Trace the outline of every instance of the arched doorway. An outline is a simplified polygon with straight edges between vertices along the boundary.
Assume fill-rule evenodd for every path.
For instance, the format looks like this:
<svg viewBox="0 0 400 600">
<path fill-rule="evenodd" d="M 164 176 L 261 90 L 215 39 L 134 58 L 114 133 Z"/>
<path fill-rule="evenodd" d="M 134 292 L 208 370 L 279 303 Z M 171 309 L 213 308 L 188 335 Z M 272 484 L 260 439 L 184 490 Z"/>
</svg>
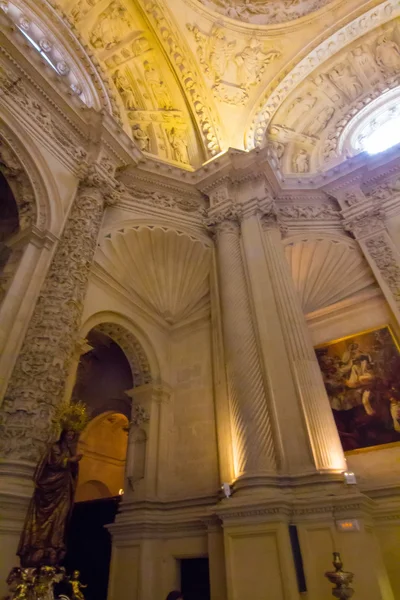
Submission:
<svg viewBox="0 0 400 600">
<path fill-rule="evenodd" d="M 132 399 L 125 392 L 149 379 L 148 363 L 135 337 L 121 326 L 110 323 L 104 323 L 94 327 L 86 336 L 90 350 L 82 356 L 78 367 L 76 381 L 72 394 L 73 401 L 84 401 L 92 418 L 79 438 L 78 450 L 84 455 L 81 463 L 75 504 L 69 531 L 68 552 L 65 563 L 67 572 L 77 569 L 81 571 L 81 580 L 89 586 L 84 592 L 86 600 L 106 600 L 107 596 L 109 567 L 111 555 L 111 539 L 106 526 L 114 521 L 124 486 L 129 427 Z"/>
<path fill-rule="evenodd" d="M 11 188 L 6 178 L 0 170 L 0 304 L 6 294 L 11 280 L 22 252 L 18 238 L 18 233 L 20 229 L 18 208 Z"/>
</svg>

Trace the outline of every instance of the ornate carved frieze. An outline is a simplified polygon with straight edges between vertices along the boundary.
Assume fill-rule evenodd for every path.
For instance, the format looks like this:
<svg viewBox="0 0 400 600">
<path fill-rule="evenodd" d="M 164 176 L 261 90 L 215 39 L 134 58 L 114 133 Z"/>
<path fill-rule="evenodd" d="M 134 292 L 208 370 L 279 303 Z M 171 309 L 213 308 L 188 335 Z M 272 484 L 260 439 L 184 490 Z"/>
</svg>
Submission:
<svg viewBox="0 0 400 600">
<path fill-rule="evenodd" d="M 182 45 L 182 38 L 176 31 L 171 21 L 164 3 L 160 0 L 140 0 L 150 20 L 159 33 L 165 49 L 176 66 L 176 71 L 182 83 L 196 119 L 198 121 L 204 145 L 209 156 L 213 156 L 222 151 L 218 120 L 215 114 L 211 109 L 207 91 L 197 71 L 197 66 L 190 58 L 190 53 Z"/>
<path fill-rule="evenodd" d="M 279 216 L 286 220 L 304 221 L 315 220 L 321 221 L 334 219 L 339 221 L 341 217 L 339 212 L 335 207 L 330 204 L 324 204 L 303 205 L 305 204 L 277 205 L 277 211 Z"/>
<path fill-rule="evenodd" d="M 186 194 L 172 194 L 158 191 L 144 190 L 133 185 L 127 187 L 128 193 L 132 196 L 133 200 L 152 205 L 156 207 L 177 210 L 186 213 L 196 213 L 201 216 L 206 215 L 206 210 L 204 204 L 200 202 L 198 198 L 193 197 Z"/>
<path fill-rule="evenodd" d="M 203 32 L 197 25 L 187 24 L 187 28 L 193 35 L 197 44 L 197 53 L 206 75 L 212 82 L 212 89 L 216 99 L 234 105 L 246 104 L 249 97 L 249 89 L 259 83 L 268 65 L 281 56 L 280 51 L 270 47 L 264 47 L 263 42 L 254 37 L 246 40 L 240 49 L 237 45 L 237 40 L 228 38 L 222 25 L 214 22 L 209 32 Z"/>
<path fill-rule="evenodd" d="M 376 264 L 384 280 L 388 286 L 397 304 L 400 309 L 400 256 L 395 250 L 386 233 L 381 233 L 366 240 L 365 244 L 369 254 Z"/>
<path fill-rule="evenodd" d="M 274 0 L 266 2 L 260 2 L 249 0 L 199 0 L 202 4 L 215 10 L 219 13 L 229 18 L 256 25 L 273 24 L 283 23 L 294 20 L 318 10 L 328 4 L 332 0 L 315 0 L 310 3 L 305 0 L 300 0 L 296 3 L 283 3 L 278 0 Z"/>
<path fill-rule="evenodd" d="M 360 240 L 385 228 L 384 221 L 384 211 L 375 208 L 373 208 L 362 212 L 344 221 L 344 228 L 353 234 L 356 239 Z"/>
<path fill-rule="evenodd" d="M 85 179 L 77 194 L 34 310 L 24 341 L 11 377 L 0 413 L 0 454 L 10 458 L 17 458 L 35 462 L 49 436 L 49 427 L 56 406 L 62 400 L 64 387 L 75 352 L 83 305 L 89 275 L 103 214 L 104 202 L 103 190 L 104 180 L 94 178 L 92 171 Z"/>
<path fill-rule="evenodd" d="M 291 119 L 295 119 L 295 112 L 288 116 L 288 110 L 295 99 L 287 105 L 282 104 L 302 81 L 304 87 L 295 92 L 301 101 L 313 103 L 312 108 L 303 114 L 302 124 L 306 129 L 310 126 L 314 136 L 320 138 L 329 125 L 332 136 L 330 143 L 324 150 L 326 157 L 331 153 L 335 156 L 336 151 L 335 130 L 341 126 L 341 116 L 345 117 L 346 110 L 354 110 L 353 114 L 363 107 L 363 94 L 371 100 L 371 87 L 378 90 L 381 84 L 380 93 L 387 88 L 389 79 L 396 77 L 394 68 L 396 49 L 393 44 L 398 45 L 396 39 L 391 39 L 392 32 L 377 30 L 378 26 L 396 17 L 400 11 L 394 0 L 389 0 L 361 15 L 339 30 L 330 35 L 301 60 L 297 62 L 283 79 L 278 79 L 264 91 L 264 99 L 260 103 L 261 109 L 257 108 L 249 124 L 246 143 L 248 149 L 265 144 L 266 133 L 277 110 L 281 105 L 285 115 L 285 124 L 291 128 Z M 376 30 L 370 35 L 374 38 L 387 35 L 385 40 L 370 40 L 368 36 L 350 52 L 349 44 L 370 30 Z M 346 48 L 330 67 L 315 71 L 323 62 L 328 67 L 328 61 L 344 47 Z M 328 110 L 336 113 L 328 118 Z M 313 98 L 319 99 L 316 103 Z"/>
<path fill-rule="evenodd" d="M 27 86 L 22 78 L 22 74 L 18 76 L 5 68 L 4 65 L 0 65 L 0 101 L 7 102 L 11 101 L 17 105 L 19 109 L 25 115 L 29 114 L 30 119 L 34 122 L 39 129 L 41 134 L 49 136 L 56 144 L 59 152 L 60 147 L 64 151 L 76 162 L 84 160 L 87 156 L 87 152 L 83 147 L 84 140 L 82 135 L 71 127 L 67 127 L 60 119 L 56 119 L 52 113 L 46 108 L 44 102 L 37 98 Z"/>
</svg>

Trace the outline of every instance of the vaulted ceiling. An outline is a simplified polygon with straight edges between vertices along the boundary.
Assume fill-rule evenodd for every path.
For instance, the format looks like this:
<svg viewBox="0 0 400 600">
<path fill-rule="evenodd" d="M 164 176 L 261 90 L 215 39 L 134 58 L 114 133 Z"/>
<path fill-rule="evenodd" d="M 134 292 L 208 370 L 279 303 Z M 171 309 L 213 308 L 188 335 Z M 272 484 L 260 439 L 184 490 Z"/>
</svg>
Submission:
<svg viewBox="0 0 400 600">
<path fill-rule="evenodd" d="M 338 159 L 338 137 L 351 116 L 384 91 L 398 85 L 400 36 L 397 19 L 400 9 L 394 0 L 249 0 L 59 0 L 58 10 L 77 33 L 108 77 L 111 95 L 118 106 L 122 125 L 142 151 L 188 169 L 195 168 L 229 147 L 245 149 L 270 144 L 283 173 L 310 173 L 323 170 Z M 32 0 L 14 0 L 20 4 L 32 4 Z"/>
</svg>

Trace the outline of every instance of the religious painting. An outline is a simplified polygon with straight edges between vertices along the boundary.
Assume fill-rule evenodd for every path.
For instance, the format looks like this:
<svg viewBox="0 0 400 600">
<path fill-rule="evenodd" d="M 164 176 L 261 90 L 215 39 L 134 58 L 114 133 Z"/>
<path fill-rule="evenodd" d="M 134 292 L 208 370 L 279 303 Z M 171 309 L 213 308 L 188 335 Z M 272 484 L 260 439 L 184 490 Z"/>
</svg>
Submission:
<svg viewBox="0 0 400 600">
<path fill-rule="evenodd" d="M 349 337 L 327 343 L 316 348 L 316 352 L 338 431 L 344 451 L 351 451 L 400 442 L 400 349 L 392 332 L 388 325 L 380 328 L 356 334 Z"/>
</svg>

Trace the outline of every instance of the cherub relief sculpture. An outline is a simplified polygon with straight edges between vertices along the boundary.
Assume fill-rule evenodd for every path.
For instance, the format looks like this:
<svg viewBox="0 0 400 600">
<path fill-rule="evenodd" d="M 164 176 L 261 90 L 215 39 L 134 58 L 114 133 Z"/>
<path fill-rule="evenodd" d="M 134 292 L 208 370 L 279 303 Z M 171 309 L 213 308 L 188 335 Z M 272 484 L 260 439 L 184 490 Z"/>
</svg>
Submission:
<svg viewBox="0 0 400 600">
<path fill-rule="evenodd" d="M 197 25 L 187 24 L 187 29 L 192 32 L 198 45 L 198 51 L 200 62 L 204 65 L 205 71 L 213 77 L 217 84 L 223 77 L 233 54 L 233 51 L 236 45 L 236 41 L 228 41 L 223 28 L 218 24 L 213 25 L 208 35 L 201 32 Z"/>
<path fill-rule="evenodd" d="M 239 68 L 239 80 L 241 87 L 246 89 L 260 81 L 262 75 L 266 67 L 274 60 L 280 57 L 281 53 L 275 50 L 264 51 L 261 42 L 256 38 L 251 38 L 250 42 L 241 52 L 236 55 L 235 60 Z"/>
<path fill-rule="evenodd" d="M 379 73 L 377 65 L 374 59 L 368 51 L 361 46 L 357 46 L 352 52 L 354 62 L 358 68 L 364 75 L 367 80 L 373 81 Z"/>
<path fill-rule="evenodd" d="M 190 164 L 190 161 L 188 153 L 188 148 L 185 131 L 181 130 L 174 127 L 167 133 L 168 137 L 172 151 L 174 160 L 181 163 L 186 164 Z"/>
<path fill-rule="evenodd" d="M 82 17 L 88 13 L 90 9 L 97 5 L 100 0 L 78 0 L 73 7 L 70 14 L 74 22 L 78 21 Z"/>
<path fill-rule="evenodd" d="M 400 70 L 400 51 L 398 45 L 394 41 L 390 40 L 386 33 L 378 38 L 377 42 L 376 51 L 376 60 L 379 66 L 385 71 L 389 73 L 398 73 Z"/>
<path fill-rule="evenodd" d="M 143 62 L 144 72 L 144 77 L 153 95 L 155 101 L 159 108 L 166 110 L 173 110 L 173 105 L 169 91 L 164 81 L 162 80 L 158 71 L 153 64 L 148 61 Z"/>
<path fill-rule="evenodd" d="M 300 149 L 298 153 L 295 155 L 294 160 L 294 166 L 295 172 L 299 173 L 300 174 L 309 172 L 309 157 L 307 151 L 304 149 Z"/>
<path fill-rule="evenodd" d="M 138 105 L 137 100 L 130 84 L 127 78 L 118 68 L 113 75 L 113 79 L 116 87 L 120 95 L 124 105 L 126 109 L 131 110 L 136 110 Z"/>
<path fill-rule="evenodd" d="M 129 31 L 132 25 L 132 23 L 126 7 L 114 0 L 107 9 L 102 12 L 98 17 L 90 35 L 90 42 L 93 47 L 99 49 L 108 49 L 114 46 L 122 40 Z"/>
<path fill-rule="evenodd" d="M 337 87 L 341 91 L 351 100 L 353 100 L 359 96 L 363 92 L 363 87 L 356 75 L 353 74 L 348 66 L 342 63 L 339 63 L 330 71 L 329 76 L 331 80 Z"/>
<path fill-rule="evenodd" d="M 150 144 L 150 139 L 147 133 L 141 128 L 140 124 L 136 124 L 132 126 L 132 134 L 133 138 L 136 142 L 140 150 L 148 152 Z"/>
<path fill-rule="evenodd" d="M 311 122 L 306 130 L 306 134 L 313 137 L 319 135 L 326 127 L 329 122 L 332 118 L 334 114 L 335 110 L 332 106 L 325 106 L 315 117 Z"/>
</svg>

